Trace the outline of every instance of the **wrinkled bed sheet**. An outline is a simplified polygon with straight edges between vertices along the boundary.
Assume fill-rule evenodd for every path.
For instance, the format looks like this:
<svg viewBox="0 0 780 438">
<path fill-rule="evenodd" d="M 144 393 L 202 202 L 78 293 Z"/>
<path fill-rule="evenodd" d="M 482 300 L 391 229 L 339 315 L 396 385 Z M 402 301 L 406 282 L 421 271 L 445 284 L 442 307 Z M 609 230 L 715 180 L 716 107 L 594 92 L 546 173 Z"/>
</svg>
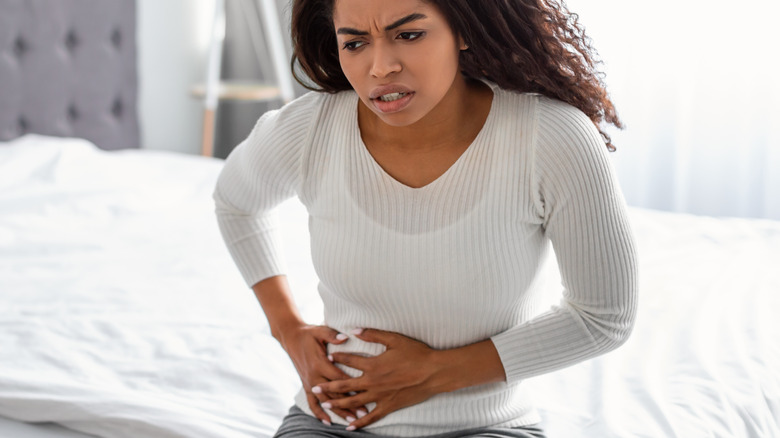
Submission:
<svg viewBox="0 0 780 438">
<path fill-rule="evenodd" d="M 83 140 L 28 136 L 0 146 L 0 416 L 31 422 L 56 422 L 78 431 L 108 437 L 268 437 L 274 432 L 299 386 L 293 367 L 271 335 L 261 310 L 240 277 L 220 239 L 213 213 L 211 193 L 222 162 L 216 159 L 140 150 L 105 153 Z M 530 380 L 550 437 L 780 437 L 780 222 L 707 218 L 632 209 L 632 218 L 640 253 L 641 295 L 639 319 L 631 340 L 617 351 L 571 368 Z M 310 263 L 305 213 L 299 203 L 289 202 L 280 207 L 280 226 L 285 236 L 292 285 L 305 318 L 317 323 L 322 307 L 316 295 L 316 277 Z M 554 267 L 550 264 L 551 303 L 560 291 Z"/>
</svg>

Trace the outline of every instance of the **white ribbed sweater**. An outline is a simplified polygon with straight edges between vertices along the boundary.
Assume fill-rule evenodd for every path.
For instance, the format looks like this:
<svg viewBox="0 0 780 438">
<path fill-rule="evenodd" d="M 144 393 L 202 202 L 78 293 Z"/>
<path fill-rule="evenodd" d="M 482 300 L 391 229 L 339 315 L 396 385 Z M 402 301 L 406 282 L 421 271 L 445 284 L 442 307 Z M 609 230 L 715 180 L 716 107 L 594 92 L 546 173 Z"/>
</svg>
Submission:
<svg viewBox="0 0 780 438">
<path fill-rule="evenodd" d="M 490 338 L 495 343 L 506 373 L 508 383 L 488 384 L 443 394 L 391 414 L 367 429 L 392 436 L 426 435 L 473 427 L 528 425 L 540 420 L 521 381 L 598 355 L 618 346 L 629 335 L 636 308 L 636 257 L 624 205 L 598 131 L 583 113 L 569 105 L 537 95 L 519 94 L 493 87 L 494 97 L 489 117 L 475 140 L 451 168 L 424 188 L 411 188 L 396 181 L 375 162 L 362 142 L 357 122 L 358 97 L 353 91 L 334 94 L 310 93 L 280 109 L 263 115 L 247 139 L 228 158 L 215 192 L 220 228 L 232 255 L 248 285 L 284 272 L 271 208 L 296 194 L 309 211 L 312 254 L 325 311 L 324 323 L 344 333 L 360 326 L 400 332 L 438 349 L 457 347 Z M 536 298 L 541 295 L 537 274 L 549 246 L 552 241 L 564 284 L 560 305 L 538 315 Z M 379 355 L 383 347 L 353 339 L 330 350 Z M 310 413 L 302 391 L 296 399 L 297 406 Z"/>
</svg>

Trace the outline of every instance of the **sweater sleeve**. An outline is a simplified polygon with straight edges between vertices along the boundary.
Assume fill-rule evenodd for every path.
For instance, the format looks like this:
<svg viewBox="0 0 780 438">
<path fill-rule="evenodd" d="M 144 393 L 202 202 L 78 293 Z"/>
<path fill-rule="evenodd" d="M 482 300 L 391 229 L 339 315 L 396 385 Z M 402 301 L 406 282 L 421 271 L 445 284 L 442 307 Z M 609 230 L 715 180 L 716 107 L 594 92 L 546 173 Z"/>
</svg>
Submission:
<svg viewBox="0 0 780 438">
<path fill-rule="evenodd" d="M 626 206 L 607 156 L 607 152 L 598 130 L 584 113 L 564 103 L 541 98 L 537 106 L 534 159 L 536 208 L 556 255 L 564 290 L 560 304 L 526 323 L 512 328 L 492 338 L 504 366 L 508 383 L 562 368 L 607 352 L 621 345 L 631 333 L 637 305 L 637 264 L 634 244 L 626 213 Z"/>
<path fill-rule="evenodd" d="M 223 238 L 235 262 L 245 281 L 250 287 L 263 279 L 284 274 L 286 269 L 282 257 L 274 208 L 283 201 L 295 195 L 300 181 L 301 156 L 307 143 L 320 101 L 319 93 L 310 92 L 279 110 L 269 111 L 261 117 L 247 138 L 231 152 L 218 179 L 214 194 L 218 224 Z"/>
</svg>

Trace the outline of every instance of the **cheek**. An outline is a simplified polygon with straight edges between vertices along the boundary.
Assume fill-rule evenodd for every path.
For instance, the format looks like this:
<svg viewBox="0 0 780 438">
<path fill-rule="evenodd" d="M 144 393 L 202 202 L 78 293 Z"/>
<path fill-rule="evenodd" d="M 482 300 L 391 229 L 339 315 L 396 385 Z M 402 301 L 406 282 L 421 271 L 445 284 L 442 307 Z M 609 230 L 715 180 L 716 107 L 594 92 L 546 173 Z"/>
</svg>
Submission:
<svg viewBox="0 0 780 438">
<path fill-rule="evenodd" d="M 439 37 L 435 40 L 429 40 L 415 48 L 412 52 L 416 62 L 418 65 L 423 64 L 434 67 L 438 70 L 443 71 L 458 70 L 459 66 L 459 55 L 460 51 L 455 47 L 455 42 L 448 38 Z"/>
<path fill-rule="evenodd" d="M 360 81 L 361 75 L 359 71 L 360 67 L 355 57 L 346 56 L 342 56 L 340 51 L 339 56 L 339 60 L 342 71 L 347 79 L 353 87 L 353 88 L 357 88 L 357 83 Z"/>
<path fill-rule="evenodd" d="M 425 70 L 429 72 L 428 76 L 431 80 L 444 86 L 448 86 L 452 77 L 459 72 L 459 61 L 458 54 L 454 52 L 448 47 L 440 47 L 434 50 L 426 50 L 416 56 L 415 63 L 419 66 L 424 66 Z"/>
</svg>

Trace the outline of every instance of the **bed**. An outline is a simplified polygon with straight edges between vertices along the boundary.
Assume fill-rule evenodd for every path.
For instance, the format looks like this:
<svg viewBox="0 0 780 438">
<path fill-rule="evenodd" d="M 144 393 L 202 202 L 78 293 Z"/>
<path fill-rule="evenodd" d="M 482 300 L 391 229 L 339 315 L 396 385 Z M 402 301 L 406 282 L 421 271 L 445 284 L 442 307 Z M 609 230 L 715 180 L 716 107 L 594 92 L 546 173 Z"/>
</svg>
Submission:
<svg viewBox="0 0 780 438">
<path fill-rule="evenodd" d="M 290 405 L 299 383 L 293 367 L 271 335 L 263 314 L 230 259 L 217 230 L 211 194 L 223 161 L 217 159 L 140 149 L 135 114 L 134 1 L 69 0 L 52 4 L 42 0 L 0 0 L 0 251 L 0 437 L 40 438 L 49 437 L 270 437 Z M 780 437 L 780 235 L 780 221 L 711 218 L 631 208 L 630 212 L 640 254 L 640 310 L 634 333 L 626 344 L 608 355 L 530 380 L 549 437 Z M 322 311 L 308 249 L 307 220 L 303 206 L 292 200 L 278 209 L 294 296 L 307 321 L 318 322 Z M 53 63 L 67 55 L 91 63 L 67 79 L 49 77 Z M 543 273 L 553 304 L 561 290 L 553 259 Z M 46 92 L 27 80 L 66 81 Z M 51 38 L 56 47 L 40 54 L 36 38 Z M 94 80 L 86 76 L 95 62 L 108 64 Z"/>
</svg>

